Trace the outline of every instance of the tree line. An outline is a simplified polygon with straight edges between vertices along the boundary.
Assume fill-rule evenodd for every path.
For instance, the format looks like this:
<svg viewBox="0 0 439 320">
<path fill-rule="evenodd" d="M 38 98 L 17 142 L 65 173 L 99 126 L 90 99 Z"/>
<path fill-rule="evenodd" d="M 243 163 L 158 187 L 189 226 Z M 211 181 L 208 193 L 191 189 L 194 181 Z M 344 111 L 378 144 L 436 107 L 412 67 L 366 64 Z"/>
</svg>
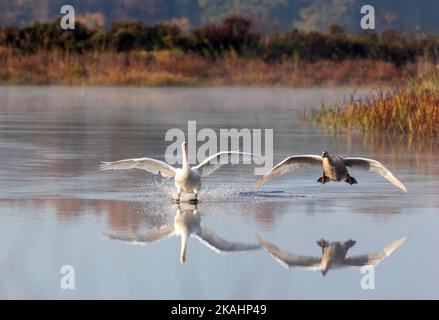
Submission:
<svg viewBox="0 0 439 320">
<path fill-rule="evenodd" d="M 214 60 L 228 54 L 234 54 L 240 57 L 257 57 L 269 61 L 279 61 L 287 59 L 295 59 L 313 61 L 321 59 L 337 60 L 352 59 L 370 59 L 387 61 L 399 65 L 414 61 L 421 56 L 437 62 L 439 55 L 439 36 L 432 34 L 412 34 L 388 30 L 380 34 L 370 31 L 365 31 L 359 34 L 348 34 L 341 26 L 331 25 L 326 32 L 304 32 L 294 29 L 290 31 L 267 36 L 255 31 L 250 20 L 237 15 L 224 18 L 220 24 L 210 24 L 187 31 L 182 30 L 176 25 L 160 23 L 152 25 L 147 25 L 139 21 L 117 22 L 107 29 L 90 29 L 77 22 L 75 30 L 64 30 L 60 28 L 59 19 L 46 23 L 38 22 L 28 26 L 0 28 L 0 47 L 9 48 L 19 53 L 30 54 L 44 50 L 55 50 L 80 53 L 105 51 L 126 52 L 138 50 L 152 51 L 167 50 L 178 50 L 184 53 L 197 55 Z"/>
</svg>

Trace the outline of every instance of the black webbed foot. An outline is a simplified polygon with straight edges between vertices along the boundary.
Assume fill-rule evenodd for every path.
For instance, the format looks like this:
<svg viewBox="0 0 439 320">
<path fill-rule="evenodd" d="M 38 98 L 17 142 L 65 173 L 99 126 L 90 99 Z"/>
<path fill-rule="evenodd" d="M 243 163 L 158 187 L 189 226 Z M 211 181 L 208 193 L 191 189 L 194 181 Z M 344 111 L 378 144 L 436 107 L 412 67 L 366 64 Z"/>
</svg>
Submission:
<svg viewBox="0 0 439 320">
<path fill-rule="evenodd" d="M 318 239 L 317 244 L 323 249 L 329 245 L 329 242 L 323 239 L 319 240 Z"/>
<path fill-rule="evenodd" d="M 346 179 L 345 178 L 345 182 L 349 183 L 351 185 L 356 184 L 358 183 L 356 179 L 348 175 Z"/>
<path fill-rule="evenodd" d="M 356 243 L 357 242 L 351 239 L 348 239 L 350 240 L 345 241 L 344 246 L 345 244 L 345 247 L 349 249 L 349 248 L 353 247 Z"/>
<path fill-rule="evenodd" d="M 329 178 L 325 176 L 320 177 L 317 181 L 318 182 L 324 184 L 330 182 Z"/>
</svg>

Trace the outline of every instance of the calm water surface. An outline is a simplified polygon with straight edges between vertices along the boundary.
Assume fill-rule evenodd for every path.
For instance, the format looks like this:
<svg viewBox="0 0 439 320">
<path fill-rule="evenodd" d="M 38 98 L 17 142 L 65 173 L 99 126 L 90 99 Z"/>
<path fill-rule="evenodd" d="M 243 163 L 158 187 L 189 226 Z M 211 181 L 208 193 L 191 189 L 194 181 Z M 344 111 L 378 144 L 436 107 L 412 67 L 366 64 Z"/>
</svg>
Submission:
<svg viewBox="0 0 439 320">
<path fill-rule="evenodd" d="M 352 94 L 363 95 L 370 91 L 346 88 L 328 89 L 232 88 L 178 89 L 27 87 L 0 87 L 0 298 L 190 298 L 249 299 L 280 298 L 439 298 L 439 253 L 437 249 L 439 220 L 439 150 L 437 142 L 419 142 L 382 136 L 370 139 L 352 134 L 331 135 L 319 128 L 304 124 L 301 116 L 304 109 L 319 106 L 321 102 L 343 101 Z M 179 128 L 187 132 L 187 120 L 197 120 L 197 128 L 270 128 L 274 129 L 274 163 L 294 153 L 320 153 L 324 149 L 337 154 L 370 157 L 383 162 L 410 190 L 406 195 L 377 175 L 352 171 L 359 182 L 355 187 L 343 183 L 317 184 L 320 170 L 312 169 L 297 171 L 265 185 L 260 193 L 251 192 L 257 179 L 251 166 L 224 167 L 204 180 L 197 211 L 201 214 L 200 224 L 228 241 L 251 243 L 257 234 L 281 248 L 297 254 L 319 256 L 320 250 L 315 241 L 323 238 L 332 241 L 357 240 L 350 253 L 354 255 L 376 251 L 403 236 L 408 236 L 407 242 L 375 269 L 375 290 L 363 290 L 361 284 L 362 274 L 356 269 L 332 270 L 324 277 L 318 272 L 284 268 L 263 250 L 231 255 L 220 255 L 194 238 L 189 239 L 186 264 L 179 264 L 180 238 L 172 237 L 140 246 L 104 239 L 103 232 L 139 232 L 172 224 L 177 209 L 169 203 L 174 184 L 139 170 L 103 173 L 98 170 L 99 162 L 145 156 L 162 159 L 169 143 L 163 138 L 169 128 Z M 62 290 L 60 269 L 64 264 L 75 267 L 75 290 Z"/>
</svg>

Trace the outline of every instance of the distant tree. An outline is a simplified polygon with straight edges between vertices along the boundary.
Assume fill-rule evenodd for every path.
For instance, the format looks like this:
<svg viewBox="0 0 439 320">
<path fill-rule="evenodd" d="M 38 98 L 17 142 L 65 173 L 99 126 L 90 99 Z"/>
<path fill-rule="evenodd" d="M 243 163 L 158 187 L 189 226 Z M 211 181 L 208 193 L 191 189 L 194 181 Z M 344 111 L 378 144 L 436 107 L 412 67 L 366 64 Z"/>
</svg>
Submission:
<svg viewBox="0 0 439 320">
<path fill-rule="evenodd" d="M 301 8 L 299 13 L 300 19 L 294 22 L 294 27 L 304 31 L 324 31 L 332 24 L 336 24 L 351 29 L 351 30 L 356 28 L 355 18 L 358 16 L 359 8 L 355 0 L 316 0 L 312 1 L 308 1 L 308 5 Z"/>
<path fill-rule="evenodd" d="M 235 16 L 225 17 L 220 25 L 215 25 L 211 24 L 194 30 L 191 35 L 187 45 L 187 49 L 206 56 L 213 57 L 218 57 L 227 52 L 233 51 L 239 54 L 245 54 L 251 51 L 256 52 L 259 46 L 260 36 L 252 30 L 252 24 L 250 20 L 239 16 L 233 15 Z"/>
</svg>

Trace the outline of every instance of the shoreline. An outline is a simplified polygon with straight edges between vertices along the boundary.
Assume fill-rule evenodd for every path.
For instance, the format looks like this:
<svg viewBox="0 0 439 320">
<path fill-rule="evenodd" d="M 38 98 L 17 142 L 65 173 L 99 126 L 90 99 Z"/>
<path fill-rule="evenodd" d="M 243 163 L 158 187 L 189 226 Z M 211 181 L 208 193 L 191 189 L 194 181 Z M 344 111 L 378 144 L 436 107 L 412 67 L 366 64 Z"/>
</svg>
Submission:
<svg viewBox="0 0 439 320">
<path fill-rule="evenodd" d="M 113 88 L 142 89 L 219 89 L 251 89 L 296 90 L 306 90 L 313 89 L 320 90 L 343 89 L 364 90 L 366 89 L 371 90 L 392 90 L 392 84 L 368 85 L 369 84 L 361 85 L 351 85 L 347 84 L 333 85 L 322 85 L 300 86 L 290 86 L 262 84 L 260 85 L 242 85 L 238 84 L 234 85 L 221 84 L 215 85 L 208 84 L 202 85 L 163 85 L 153 86 L 131 85 L 109 84 L 110 85 L 94 84 L 38 84 L 26 83 L 18 84 L 0 83 L 0 88 L 23 88 L 27 87 L 32 88 L 64 88 L 79 89 L 83 88 L 92 89 L 109 89 Z"/>
</svg>

